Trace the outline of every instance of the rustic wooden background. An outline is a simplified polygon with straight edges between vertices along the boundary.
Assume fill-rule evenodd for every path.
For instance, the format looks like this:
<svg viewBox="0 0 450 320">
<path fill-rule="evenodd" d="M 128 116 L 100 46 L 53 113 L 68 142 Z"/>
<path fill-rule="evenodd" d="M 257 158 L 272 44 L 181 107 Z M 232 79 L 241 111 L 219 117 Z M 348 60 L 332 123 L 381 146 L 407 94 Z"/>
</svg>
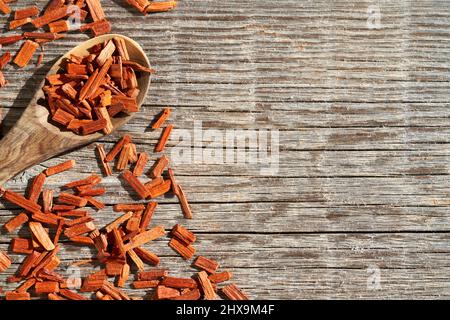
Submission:
<svg viewBox="0 0 450 320">
<path fill-rule="evenodd" d="M 122 133 L 131 133 L 142 150 L 151 151 L 159 133 L 146 130 L 152 117 L 167 104 L 175 109 L 171 120 L 180 129 L 192 130 L 194 120 L 202 120 L 204 128 L 225 129 L 278 129 L 280 133 L 280 163 L 278 176 L 262 176 L 255 165 L 176 165 L 175 169 L 191 201 L 195 217 L 192 221 L 182 220 L 176 199 L 161 199 L 154 222 L 169 228 L 178 221 L 198 233 L 197 251 L 221 262 L 222 267 L 234 273 L 236 283 L 255 299 L 366 298 L 450 298 L 450 192 L 449 171 L 450 139 L 450 1 L 351 1 L 181 0 L 176 11 L 142 17 L 119 0 L 102 0 L 108 17 L 113 23 L 113 32 L 130 36 L 142 44 L 157 72 L 144 108 L 124 130 L 102 140 L 108 148 Z M 72 34 L 62 41 L 46 46 L 46 64 L 37 69 L 32 65 L 21 71 L 9 65 L 5 73 L 11 83 L 0 92 L 6 130 L 16 121 L 54 59 L 88 36 Z M 7 185 L 15 190 L 24 191 L 29 178 L 46 167 L 71 158 L 79 160 L 76 170 L 50 178 L 46 186 L 54 187 L 99 171 L 92 145 L 45 162 L 23 173 Z M 186 275 L 194 270 L 172 252 L 164 239 L 148 246 L 162 257 L 162 266 L 170 267 L 174 273 Z M 110 191 L 101 199 L 110 205 L 132 199 L 114 176 L 103 181 Z M 63 265 L 93 255 L 86 247 L 67 245 L 62 251 Z M 100 226 L 118 216 L 110 207 L 94 215 Z M 0 225 L 19 211 L 15 208 L 5 207 L 0 206 Z M 13 255 L 14 266 L 0 275 L 3 288 L 5 278 L 14 272 L 23 257 Z M 5 251 L 12 236 L 1 232 L 0 247 Z M 379 8 L 381 25 L 367 16 Z M 33 3 L 20 0 L 13 8 Z M 7 18 L 0 16 L 0 25 L 5 25 Z M 47 1 L 33 1 L 42 7 Z"/>
</svg>

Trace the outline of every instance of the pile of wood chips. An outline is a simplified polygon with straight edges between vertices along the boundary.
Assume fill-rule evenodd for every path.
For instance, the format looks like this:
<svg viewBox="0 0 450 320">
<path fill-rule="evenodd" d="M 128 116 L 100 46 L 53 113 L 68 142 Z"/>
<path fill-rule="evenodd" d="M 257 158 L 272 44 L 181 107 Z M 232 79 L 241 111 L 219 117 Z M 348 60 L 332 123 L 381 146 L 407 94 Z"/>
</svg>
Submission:
<svg viewBox="0 0 450 320">
<path fill-rule="evenodd" d="M 18 9 L 13 12 L 10 6 L 16 0 L 0 0 L 0 13 L 11 15 L 11 19 L 9 23 L 9 31 L 24 27 L 37 29 L 36 31 L 0 37 L 0 47 L 22 41 L 23 43 L 21 48 L 14 58 L 13 63 L 19 67 L 22 68 L 28 65 L 36 51 L 40 48 L 42 48 L 36 63 L 38 67 L 44 59 L 43 51 L 43 45 L 62 38 L 68 33 L 76 31 L 85 32 L 89 32 L 93 36 L 97 36 L 110 33 L 111 29 L 111 24 L 108 20 L 101 5 L 100 0 L 50 0 L 49 4 L 41 11 L 38 7 L 34 6 Z M 176 7 L 176 1 L 170 1 L 156 2 L 145 0 L 126 0 L 128 4 L 134 7 L 143 14 L 169 11 Z M 1 70 L 11 61 L 11 53 L 8 51 L 0 56 L 0 88 L 5 86 L 7 82 Z M 72 23 L 79 22 L 79 24 Z"/>
<path fill-rule="evenodd" d="M 135 289 L 148 289 L 153 299 L 196 300 L 203 299 L 209 300 L 216 299 L 218 294 L 225 299 L 244 300 L 249 298 L 235 285 L 229 284 L 219 288 L 222 283 L 231 279 L 232 273 L 227 271 L 218 272 L 219 266 L 218 262 L 200 255 L 194 259 L 193 266 L 199 270 L 194 276 L 182 278 L 170 276 L 169 270 L 158 267 L 161 258 L 143 246 L 167 235 L 165 226 L 150 226 L 152 218 L 157 208 L 156 198 L 171 193 L 178 197 L 184 218 L 193 219 L 192 212 L 181 185 L 176 182 L 173 170 L 169 167 L 170 159 L 164 155 L 158 158 L 145 175 L 151 179 L 144 181 L 143 175 L 150 156 L 144 152 L 138 153 L 130 135 L 124 135 L 107 154 L 102 144 L 96 146 L 103 175 L 108 176 L 113 174 L 112 166 L 115 161 L 115 171 L 121 172 L 120 176 L 143 201 L 136 203 L 121 203 L 114 205 L 114 211 L 124 213 L 104 227 L 97 227 L 88 207 L 101 211 L 106 205 L 95 198 L 106 193 L 105 188 L 99 186 L 102 178 L 95 174 L 63 185 L 57 196 L 55 190 L 44 189 L 46 178 L 73 168 L 77 164 L 72 160 L 48 168 L 34 178 L 25 197 L 10 190 L 0 190 L 3 199 L 24 209 L 3 226 L 9 234 L 23 226 L 30 230 L 30 238 L 16 237 L 12 239 L 10 250 L 25 257 L 15 275 L 9 277 L 7 281 L 20 283 L 14 291 L 5 292 L 6 300 L 29 300 L 32 296 L 57 300 L 83 300 L 91 298 L 105 300 L 128 300 L 133 299 L 122 290 L 130 280 L 130 274 L 134 272 L 136 277 L 130 286 Z M 95 263 L 101 268 L 83 278 L 64 277 L 57 269 L 60 264 L 59 249 L 63 244 L 62 239 L 69 243 L 95 247 L 97 254 L 92 259 L 75 264 Z M 181 225 L 176 223 L 169 233 L 169 246 L 188 262 L 197 254 L 194 244 L 197 240 L 196 235 Z M 172 111 L 166 107 L 153 124 L 152 129 L 159 130 Z M 173 127 L 170 123 L 162 130 L 161 137 L 155 149 L 163 151 L 170 133 L 167 128 Z M 10 267 L 12 262 L 6 253 L 0 251 L 0 273 Z"/>
<path fill-rule="evenodd" d="M 153 69 L 148 68 L 130 60 L 125 41 L 118 36 L 108 41 L 89 48 L 89 54 L 83 57 L 72 54 L 63 64 L 59 72 L 46 77 L 46 84 L 43 89 L 52 121 L 60 126 L 77 134 L 85 135 L 101 131 L 105 134 L 110 134 L 113 129 L 112 118 L 121 113 L 131 114 L 140 110 L 137 100 L 140 91 L 138 87 L 138 73 L 154 73 Z"/>
</svg>

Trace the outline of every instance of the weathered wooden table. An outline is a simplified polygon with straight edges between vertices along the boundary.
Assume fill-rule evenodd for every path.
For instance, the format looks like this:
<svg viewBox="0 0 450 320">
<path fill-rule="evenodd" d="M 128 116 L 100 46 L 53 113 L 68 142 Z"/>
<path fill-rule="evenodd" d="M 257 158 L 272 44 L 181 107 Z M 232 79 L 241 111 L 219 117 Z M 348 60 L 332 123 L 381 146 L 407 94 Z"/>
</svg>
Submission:
<svg viewBox="0 0 450 320">
<path fill-rule="evenodd" d="M 204 159 L 173 165 L 191 201 L 195 217 L 192 221 L 184 221 L 175 198 L 161 199 L 153 224 L 162 224 L 169 228 L 177 221 L 198 233 L 197 252 L 221 261 L 221 267 L 235 273 L 235 282 L 254 298 L 264 299 L 349 298 L 450 298 L 450 192 L 449 171 L 450 141 L 450 7 L 448 1 L 347 1 L 181 0 L 176 11 L 143 17 L 117 0 L 103 0 L 107 15 L 113 23 L 113 32 L 128 35 L 141 43 L 157 71 L 145 105 L 131 123 L 112 136 L 102 139 L 108 149 L 123 133 L 131 133 L 141 150 L 151 151 L 159 133 L 148 131 L 149 121 L 167 104 L 175 109 L 171 121 L 178 127 L 175 132 L 194 135 L 194 121 L 201 121 L 204 130 L 215 129 L 224 134 L 226 130 L 243 129 L 253 133 L 263 129 L 279 135 L 279 166 L 275 176 L 260 171 L 261 164 L 212 162 Z M 9 65 L 5 73 L 11 83 L 0 91 L 6 131 L 17 119 L 54 59 L 88 36 L 70 33 L 65 39 L 46 46 L 45 65 L 37 69 L 32 65 L 21 71 Z M 46 167 L 70 158 L 78 161 L 76 169 L 48 180 L 47 187 L 51 188 L 99 171 L 92 145 L 47 161 L 26 171 L 7 184 L 16 191 L 24 191 L 28 179 Z M 95 215 L 100 226 L 118 216 L 111 209 L 111 204 L 132 200 L 117 178 L 111 177 L 104 180 L 109 193 L 101 199 L 110 205 Z M 162 257 L 162 265 L 171 268 L 175 274 L 189 275 L 193 270 L 170 250 L 165 239 L 151 244 L 150 248 Z M 66 244 L 62 251 L 63 266 L 92 256 L 92 251 L 84 247 Z M 0 275 L 3 290 L 14 287 L 3 283 L 6 277 L 14 272 L 23 257 L 13 254 L 14 266 Z M 19 211 L 2 203 L 0 209 L 0 225 Z M 6 250 L 11 237 L 3 229 L 0 238 L 0 249 Z M 204 150 L 234 150 L 218 144 L 210 146 L 203 140 Z M 242 151 L 247 155 L 260 152 L 252 145 Z M 34 2 L 21 1 L 11 6 L 17 8 Z M 1 15 L 0 25 L 5 25 L 7 18 Z M 47 1 L 35 1 L 42 7 Z"/>
</svg>

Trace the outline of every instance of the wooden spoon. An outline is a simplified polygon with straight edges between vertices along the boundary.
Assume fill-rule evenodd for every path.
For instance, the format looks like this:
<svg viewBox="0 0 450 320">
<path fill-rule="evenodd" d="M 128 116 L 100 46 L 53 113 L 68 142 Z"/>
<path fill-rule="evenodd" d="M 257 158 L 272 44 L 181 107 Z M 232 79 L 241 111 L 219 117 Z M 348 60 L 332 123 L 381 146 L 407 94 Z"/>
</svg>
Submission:
<svg viewBox="0 0 450 320">
<path fill-rule="evenodd" d="M 42 89 L 45 83 L 45 78 L 38 88 L 36 93 L 16 124 L 0 142 L 0 186 L 19 173 L 29 167 L 69 150 L 86 145 L 101 138 L 104 134 L 98 133 L 82 136 L 60 128 L 49 122 L 49 110 L 44 106 L 39 104 L 45 97 Z M 91 39 L 81 44 L 68 52 L 55 63 L 49 71 L 48 75 L 57 73 L 64 59 L 71 54 L 83 56 L 88 54 L 87 49 L 116 37 L 124 38 L 131 60 L 137 62 L 143 66 L 150 67 L 148 59 L 140 45 L 128 37 L 115 34 L 108 34 Z M 149 88 L 150 82 L 150 75 L 144 72 L 138 80 L 138 85 L 140 92 L 136 102 L 141 106 Z M 131 120 L 132 115 L 112 119 L 114 130 Z"/>
</svg>

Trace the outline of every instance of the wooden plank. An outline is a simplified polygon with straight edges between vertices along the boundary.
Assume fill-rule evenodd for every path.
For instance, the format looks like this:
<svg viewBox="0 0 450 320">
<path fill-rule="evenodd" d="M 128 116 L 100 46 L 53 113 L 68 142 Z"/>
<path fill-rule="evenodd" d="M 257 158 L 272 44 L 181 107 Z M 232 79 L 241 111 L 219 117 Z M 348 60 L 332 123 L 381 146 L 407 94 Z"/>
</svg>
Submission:
<svg viewBox="0 0 450 320">
<path fill-rule="evenodd" d="M 264 299 L 273 298 L 319 298 L 323 297 L 346 298 L 437 297 L 438 292 L 441 298 L 450 296 L 450 288 L 447 280 L 450 273 L 447 257 L 449 253 L 448 245 L 449 237 L 447 233 L 441 234 L 416 233 L 412 234 L 340 234 L 280 235 L 200 234 L 196 247 L 202 254 L 220 261 L 224 270 L 231 269 L 235 274 L 235 282 L 254 298 Z M 147 246 L 163 257 L 164 266 L 174 270 L 173 274 L 186 276 L 194 272 L 181 258 L 174 256 L 167 244 L 167 240 L 153 242 L 151 246 Z M 69 265 L 72 256 L 81 259 L 89 257 L 91 253 L 86 247 L 70 246 L 62 246 L 63 265 Z M 371 287 L 371 279 L 378 271 L 380 278 L 380 288 Z M 10 274 L 13 267 L 6 272 L 0 275 L 0 280 Z M 14 264 L 21 260 L 20 256 L 13 255 Z M 81 269 L 82 274 L 89 272 L 90 267 Z M 6 284 L 5 288 L 14 287 Z"/>
<path fill-rule="evenodd" d="M 276 175 L 283 177 L 359 177 L 423 176 L 432 175 L 449 175 L 448 161 L 450 151 L 440 145 L 430 145 L 422 150 L 381 150 L 377 151 L 371 150 L 313 150 L 308 151 L 300 150 L 279 150 L 279 169 Z M 259 176 L 264 165 L 258 164 L 231 162 L 227 163 L 225 158 L 220 158 L 224 161 L 217 163 L 211 163 L 214 161 L 192 161 L 187 163 L 186 159 L 174 158 L 169 165 L 175 169 L 176 176 Z M 93 172 L 100 174 L 97 162 L 97 157 L 91 145 L 86 149 L 81 149 L 44 162 L 40 165 L 25 171 L 23 175 L 30 178 L 46 168 L 71 159 L 76 160 L 76 167 L 69 172 L 68 179 L 77 176 L 87 175 Z M 138 144 L 138 151 L 145 151 L 150 153 L 149 162 L 145 168 L 143 179 L 148 179 L 147 175 L 152 163 L 160 156 L 152 153 L 151 146 Z M 255 151 L 246 151 L 246 156 L 258 159 L 259 153 Z M 218 149 L 204 148 L 205 154 L 214 154 Z M 111 149 L 113 144 L 105 143 L 106 149 Z M 171 156 L 171 149 L 167 156 Z"/>
<path fill-rule="evenodd" d="M 444 203 L 440 206 L 404 206 L 372 205 L 368 206 L 350 205 L 331 206 L 326 204 L 315 204 L 288 202 L 240 203 L 198 203 L 192 204 L 195 216 L 193 220 L 183 220 L 179 204 L 175 203 L 160 203 L 152 219 L 152 226 L 162 225 L 169 229 L 178 222 L 195 232 L 207 232 L 224 233 L 228 232 L 251 233 L 257 230 L 262 233 L 305 233 L 352 232 L 389 232 L 444 231 L 450 229 L 450 217 L 448 213 L 448 207 Z M 99 227 L 103 226 L 120 216 L 120 213 L 114 212 L 112 206 L 108 206 L 100 211 L 88 210 L 95 219 L 95 224 Z M 2 225 L 15 215 L 22 212 L 18 209 L 9 210 L 0 209 L 0 225 Z M 12 236 L 6 233 L 0 236 L 0 241 L 7 242 Z M 27 229 L 12 234 L 28 235 Z"/>
<path fill-rule="evenodd" d="M 175 198 L 162 198 L 152 222 L 169 228 L 178 221 L 199 235 L 198 251 L 217 260 L 236 275 L 236 283 L 254 298 L 445 298 L 450 296 L 448 263 L 449 193 L 450 116 L 449 63 L 450 8 L 445 0 L 404 2 L 389 0 L 378 2 L 381 18 L 380 29 L 369 29 L 367 11 L 373 1 L 313 1 L 282 0 L 278 1 L 202 0 L 180 1 L 177 9 L 170 13 L 141 16 L 108 0 L 102 3 L 115 32 L 128 35 L 141 43 L 158 73 L 153 77 L 151 91 L 142 110 L 121 132 L 100 140 L 109 148 L 123 133 L 131 133 L 140 149 L 150 152 L 152 161 L 157 157 L 151 151 L 160 133 L 147 131 L 150 121 L 163 107 L 170 105 L 174 111 L 171 120 L 176 126 L 173 137 L 185 130 L 192 134 L 194 120 L 201 120 L 204 129 L 217 129 L 223 135 L 227 129 L 278 129 L 280 134 L 279 171 L 274 177 L 261 174 L 259 166 L 245 164 L 175 163 L 174 169 L 192 204 L 195 217 L 192 221 L 183 220 Z M 86 35 L 69 34 L 64 39 L 45 46 L 45 64 L 37 70 L 31 65 L 22 71 L 8 66 L 4 72 L 10 84 L 0 91 L 6 130 L 15 122 L 55 58 L 85 39 Z M 46 187 L 56 188 L 67 182 L 100 172 L 91 146 L 55 158 L 29 169 L 7 185 L 23 193 L 29 178 L 45 168 L 69 159 L 77 159 L 77 167 L 67 173 L 49 178 Z M 109 193 L 100 199 L 109 204 L 105 210 L 93 214 L 99 227 L 119 215 L 112 211 L 111 204 L 133 200 L 129 191 L 113 176 L 103 182 Z M 163 263 L 176 275 L 186 276 L 194 271 L 169 249 L 165 238 L 147 247 L 162 256 Z M 92 257 L 92 251 L 79 246 L 64 245 L 60 255 L 65 267 L 75 260 Z M 5 290 L 14 287 L 4 281 L 16 269 L 22 257 L 13 254 L 14 266 L 0 275 L 0 285 Z M 18 209 L 0 202 L 0 225 L 7 221 Z M 5 250 L 12 235 L 0 233 L 0 249 Z M 380 271 L 380 288 L 371 286 L 371 276 Z M 176 143 L 174 139 L 169 142 L 168 156 Z M 8 16 L 0 16 L 0 24 L 5 26 Z M 14 53 L 19 48 L 17 44 L 6 47 Z M 36 5 L 43 7 L 48 0 L 37 0 Z M 132 290 L 130 294 L 142 296 L 145 292 Z M 216 151 L 221 148 L 206 147 L 206 151 Z M 23 7 L 33 3 L 24 0 Z M 200 142 L 192 139 L 190 146 Z M 18 233 L 27 236 L 26 229 Z"/>
<path fill-rule="evenodd" d="M 179 177 L 179 182 L 189 191 L 188 196 L 191 202 L 212 202 L 216 203 L 274 201 L 316 203 L 339 205 L 349 204 L 356 205 L 393 205 L 397 206 L 408 205 L 424 206 L 441 205 L 447 205 L 450 189 L 447 176 L 434 176 L 364 177 L 309 178 L 253 177 L 224 176 L 220 177 L 210 176 L 200 176 L 193 179 L 189 177 Z M 108 187 L 105 195 L 98 197 L 99 200 L 111 204 L 138 199 L 132 189 L 127 185 L 122 185 L 121 181 L 114 177 L 110 177 L 104 181 Z M 54 189 L 73 180 L 78 176 L 68 173 L 63 176 L 49 178 L 45 187 Z M 7 185 L 14 190 L 23 190 L 23 182 L 20 177 L 14 181 L 10 181 Z M 163 201 L 176 202 L 176 198 L 167 198 Z M 226 192 L 222 191 L 226 185 Z"/>
<path fill-rule="evenodd" d="M 435 15 L 445 16 L 446 10 L 414 3 L 405 4 L 383 3 L 383 29 L 368 32 L 366 26 L 368 2 L 351 4 L 347 2 L 331 5 L 326 1 L 300 6 L 294 1 L 284 1 L 276 6 L 271 7 L 264 3 L 260 5 L 252 3 L 252 16 L 244 15 L 241 2 L 231 2 L 225 6 L 212 2 L 195 1 L 168 15 L 152 15 L 150 24 L 145 17 L 137 17 L 142 24 L 145 35 L 123 22 L 132 17 L 136 19 L 132 12 L 127 12 L 111 3 L 105 2 L 106 12 L 119 32 L 130 34 L 144 43 L 163 76 L 155 82 L 154 98 L 174 105 L 174 100 L 190 102 L 198 101 L 246 101 L 255 97 L 260 101 L 298 100 L 313 101 L 404 101 L 437 101 L 444 102 L 449 98 L 445 85 L 438 82 L 447 79 L 445 58 L 438 60 L 420 50 L 429 47 L 443 55 L 449 54 L 442 42 L 449 27 L 442 19 L 436 20 Z M 72 35 L 48 48 L 49 59 L 58 55 L 84 36 Z M 426 25 L 423 31 L 404 34 L 405 28 L 413 30 L 422 24 Z M 14 71 L 13 76 L 25 79 L 26 75 Z M 349 12 L 341 7 L 349 5 L 355 9 Z M 170 29 L 170 37 L 164 32 L 158 32 Z M 249 95 L 247 85 L 255 92 Z M 217 96 L 213 88 L 222 93 Z M 200 88 L 203 96 L 196 94 Z M 403 62 L 406 55 L 409 63 Z M 273 58 L 273 52 L 277 52 L 277 57 Z M 360 59 L 362 52 L 366 60 Z M 185 99 L 179 95 L 188 94 Z M 210 95 L 215 95 L 213 100 L 209 99 Z M 297 8 L 290 11 L 285 8 Z M 351 39 L 353 45 L 347 45 Z"/>
<path fill-rule="evenodd" d="M 441 145 L 442 150 L 448 151 L 450 144 L 450 127 L 396 127 L 392 128 L 374 127 L 372 128 L 306 128 L 294 130 L 279 131 L 278 145 L 280 149 L 295 150 L 397 150 L 427 150 L 437 144 Z M 161 131 L 147 132 L 140 126 L 134 127 L 132 123 L 127 125 L 118 133 L 102 138 L 99 142 L 116 142 L 124 133 L 132 134 L 135 142 L 141 146 L 150 145 L 152 149 L 161 135 Z M 167 144 L 169 155 L 172 147 L 179 144 L 182 137 L 186 146 L 207 145 L 209 140 L 202 141 L 200 136 L 194 135 L 193 121 L 189 127 L 174 129 Z M 227 129 L 215 129 L 221 137 L 226 137 Z M 258 135 L 258 131 L 245 131 L 240 134 Z M 269 145 L 271 135 L 266 131 L 261 131 L 261 135 L 267 136 Z M 203 127 L 203 134 L 210 127 Z M 227 130 L 236 133 L 234 127 Z"/>
<path fill-rule="evenodd" d="M 392 104 L 380 103 L 291 103 L 287 102 L 277 103 L 258 103 L 252 106 L 245 104 L 232 102 L 225 104 L 216 104 L 209 106 L 195 106 L 173 105 L 171 118 L 179 127 L 184 128 L 192 126 L 194 120 L 201 121 L 204 126 L 213 128 L 228 129 L 232 128 L 239 129 L 268 129 L 291 130 L 302 128 L 327 128 L 364 127 L 427 127 L 448 126 L 447 119 L 450 115 L 449 104 L 421 103 L 396 103 Z M 157 113 L 162 109 L 162 105 L 147 105 L 133 119 L 131 125 L 140 131 L 149 130 L 149 124 Z M 14 120 L 24 111 L 19 105 L 15 104 L 10 108 L 4 108 L 9 116 L 5 124 L 9 128 L 14 124 Z"/>
</svg>

